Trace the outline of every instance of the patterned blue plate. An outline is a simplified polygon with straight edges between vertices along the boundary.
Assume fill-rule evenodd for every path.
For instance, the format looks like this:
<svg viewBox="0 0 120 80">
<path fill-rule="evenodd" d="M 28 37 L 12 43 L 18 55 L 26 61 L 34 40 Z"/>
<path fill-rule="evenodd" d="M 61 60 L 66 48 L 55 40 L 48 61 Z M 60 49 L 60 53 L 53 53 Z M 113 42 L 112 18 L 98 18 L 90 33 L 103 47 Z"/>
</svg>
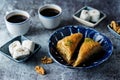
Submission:
<svg viewBox="0 0 120 80">
<path fill-rule="evenodd" d="M 13 58 L 9 52 L 8 46 L 12 43 L 12 42 L 17 40 L 21 42 L 25 40 L 29 40 L 25 37 L 23 36 L 18 36 L 14 38 L 2 46 L 0 48 L 0 53 L 1 53 L 12 60 L 16 62 L 24 62 L 25 61 L 34 54 L 40 49 L 40 45 L 39 45 L 35 43 L 35 45 L 34 52 L 33 52 L 28 56 L 22 59 L 20 59 L 18 60 Z"/>
<path fill-rule="evenodd" d="M 72 68 L 91 68 L 96 66 L 102 63 L 108 59 L 111 55 L 113 51 L 113 47 L 111 42 L 107 37 L 95 30 L 90 28 L 86 28 L 79 25 L 77 26 L 66 26 L 62 28 L 59 29 L 52 34 L 49 40 L 49 54 L 53 59 L 54 61 L 61 65 L 65 67 Z M 94 62 L 87 66 L 83 66 L 73 67 L 72 66 L 67 64 L 65 60 L 64 62 L 64 60 L 59 54 L 56 49 L 56 45 L 58 41 L 66 36 L 67 36 L 73 33 L 78 33 L 78 32 L 82 33 L 84 37 L 88 37 L 93 39 L 94 40 L 99 42 L 105 51 L 105 55 L 100 59 Z"/>
</svg>

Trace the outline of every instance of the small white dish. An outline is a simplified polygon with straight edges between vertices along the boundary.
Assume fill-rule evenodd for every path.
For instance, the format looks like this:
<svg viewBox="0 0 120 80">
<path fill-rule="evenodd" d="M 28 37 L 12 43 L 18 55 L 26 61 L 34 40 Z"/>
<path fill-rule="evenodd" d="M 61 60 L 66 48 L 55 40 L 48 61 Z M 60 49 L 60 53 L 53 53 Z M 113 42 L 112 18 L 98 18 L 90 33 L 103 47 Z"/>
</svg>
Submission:
<svg viewBox="0 0 120 80">
<path fill-rule="evenodd" d="M 82 19 L 79 18 L 81 17 L 79 17 L 81 13 L 82 10 L 89 10 L 96 9 L 88 6 L 86 6 L 82 8 L 76 12 L 75 13 L 74 15 L 73 13 L 73 18 L 79 22 L 85 25 L 90 27 L 94 27 L 95 26 L 103 20 L 106 16 L 106 14 L 104 14 L 104 13 L 100 11 L 100 19 L 96 22 L 87 21 Z"/>
</svg>

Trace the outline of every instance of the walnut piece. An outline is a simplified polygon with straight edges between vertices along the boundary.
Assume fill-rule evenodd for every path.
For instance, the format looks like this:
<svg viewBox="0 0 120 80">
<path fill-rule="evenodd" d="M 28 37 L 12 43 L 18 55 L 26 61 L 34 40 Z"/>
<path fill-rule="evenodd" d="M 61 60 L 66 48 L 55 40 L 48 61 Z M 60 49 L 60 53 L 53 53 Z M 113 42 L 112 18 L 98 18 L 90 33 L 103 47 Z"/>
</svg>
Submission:
<svg viewBox="0 0 120 80">
<path fill-rule="evenodd" d="M 53 62 L 54 61 L 50 58 L 45 56 L 46 57 L 41 58 L 41 62 L 44 64 L 49 64 Z"/>
<path fill-rule="evenodd" d="M 111 21 L 110 27 L 116 32 L 119 34 L 120 34 L 120 26 L 117 22 L 113 21 Z"/>
<path fill-rule="evenodd" d="M 45 69 L 44 68 L 40 66 L 36 66 L 35 69 L 36 72 L 42 75 L 45 75 Z"/>
</svg>

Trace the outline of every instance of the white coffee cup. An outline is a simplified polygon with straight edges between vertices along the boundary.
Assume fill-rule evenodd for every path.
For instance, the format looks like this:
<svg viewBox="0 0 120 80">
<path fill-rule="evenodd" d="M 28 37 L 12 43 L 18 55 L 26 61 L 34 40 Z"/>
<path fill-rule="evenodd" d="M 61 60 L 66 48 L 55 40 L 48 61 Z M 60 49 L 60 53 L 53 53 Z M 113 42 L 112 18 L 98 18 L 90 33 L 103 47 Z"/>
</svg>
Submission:
<svg viewBox="0 0 120 80">
<path fill-rule="evenodd" d="M 62 14 L 62 10 L 61 7 L 55 4 L 47 4 L 43 6 L 38 9 L 38 12 L 39 18 L 43 26 L 48 29 L 52 29 L 57 28 L 61 21 Z M 54 12 L 54 10 L 58 11 L 57 14 L 53 15 L 47 15 L 46 13 L 47 13 L 50 14 L 52 13 L 50 12 Z M 46 12 L 45 14 L 44 14 L 43 10 L 44 12 L 46 9 Z M 49 10 L 48 11 L 48 9 L 49 9 Z M 51 11 L 50 10 L 51 8 Z"/>
<path fill-rule="evenodd" d="M 23 35 L 27 33 L 30 27 L 30 16 L 26 11 L 20 10 L 12 10 L 14 11 L 7 12 L 4 19 L 5 19 L 6 26 L 8 31 L 14 36 L 16 36 Z M 25 17 L 22 18 L 27 18 L 22 20 L 23 19 L 21 19 L 22 21 L 19 20 L 21 17 L 20 16 L 20 15 Z M 12 19 L 13 18 L 15 19 Z M 15 22 L 16 21 L 18 22 Z"/>
</svg>

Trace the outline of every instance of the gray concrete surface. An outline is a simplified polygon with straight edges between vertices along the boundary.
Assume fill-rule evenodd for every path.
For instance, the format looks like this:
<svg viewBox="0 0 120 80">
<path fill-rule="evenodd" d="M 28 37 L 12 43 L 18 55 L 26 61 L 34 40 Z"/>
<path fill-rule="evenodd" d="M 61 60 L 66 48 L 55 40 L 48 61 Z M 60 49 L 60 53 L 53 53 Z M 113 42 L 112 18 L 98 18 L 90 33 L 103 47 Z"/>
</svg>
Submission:
<svg viewBox="0 0 120 80">
<path fill-rule="evenodd" d="M 12 61 L 6 57 L 1 54 L 0 55 L 0 80 L 120 80 L 120 39 L 119 39 L 113 35 L 108 31 L 107 24 L 109 24 L 111 20 L 120 20 L 120 1 L 118 0 L 4 0 L 5 5 L 3 7 L 1 6 L 2 9 L 0 11 L 0 46 L 1 46 L 12 38 L 12 37 L 8 32 L 6 28 L 6 26 L 4 22 L 4 16 L 7 11 L 10 11 L 16 9 L 20 9 L 29 12 L 32 18 L 32 23 L 33 23 L 30 30 L 29 31 L 25 36 L 30 39 L 41 45 L 41 48 L 38 53 L 37 53 L 24 63 L 17 63 Z M 48 3 L 52 3 L 57 4 L 62 7 L 63 11 L 63 18 L 61 23 L 58 27 L 62 27 L 66 25 L 76 25 L 80 24 L 72 18 L 73 13 L 82 7 L 86 5 L 93 7 L 102 11 L 107 15 L 107 18 L 101 22 L 100 23 L 100 24 L 95 27 L 95 29 L 107 36 L 112 42 L 114 47 L 114 50 L 112 56 L 104 63 L 97 67 L 91 69 L 85 70 L 79 70 L 64 68 L 56 63 L 55 62 L 52 64 L 44 65 L 40 62 L 40 58 L 46 55 L 46 56 L 50 56 L 48 54 L 47 48 L 48 50 L 48 40 L 50 36 L 51 33 L 56 30 L 46 30 L 40 23 L 37 12 L 38 8 L 39 7 Z M 34 67 L 37 65 L 43 66 L 46 69 L 47 73 L 46 75 L 41 75 L 37 74 L 34 70 Z M 0 4 L 4 3 L 2 1 L 2 0 L 0 0 Z"/>
</svg>

